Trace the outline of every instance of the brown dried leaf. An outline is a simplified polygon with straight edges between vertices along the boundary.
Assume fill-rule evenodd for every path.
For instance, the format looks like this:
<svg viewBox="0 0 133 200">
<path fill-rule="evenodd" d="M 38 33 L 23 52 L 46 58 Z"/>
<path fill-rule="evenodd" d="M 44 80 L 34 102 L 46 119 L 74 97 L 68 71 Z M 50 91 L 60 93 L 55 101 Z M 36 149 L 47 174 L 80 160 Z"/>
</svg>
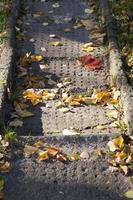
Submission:
<svg viewBox="0 0 133 200">
<path fill-rule="evenodd" d="M 54 147 L 48 146 L 50 147 L 46 147 L 46 149 L 48 153 L 49 156 L 53 158 L 55 158 L 55 157 L 60 151 L 60 150 Z"/>
<path fill-rule="evenodd" d="M 9 162 L 6 161 L 3 165 L 3 163 L 0 164 L 0 172 L 3 173 L 7 173 L 11 170 L 11 166 Z"/>
<path fill-rule="evenodd" d="M 61 154 L 57 154 L 56 159 L 62 162 L 66 162 L 67 161 L 67 157 Z"/>
</svg>

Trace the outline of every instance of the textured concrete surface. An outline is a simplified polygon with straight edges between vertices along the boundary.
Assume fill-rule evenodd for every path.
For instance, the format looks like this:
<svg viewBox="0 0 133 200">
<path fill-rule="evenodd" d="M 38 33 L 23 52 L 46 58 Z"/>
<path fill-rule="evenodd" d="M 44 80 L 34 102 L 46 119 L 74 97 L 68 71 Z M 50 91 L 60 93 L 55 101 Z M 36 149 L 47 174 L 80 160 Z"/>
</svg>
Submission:
<svg viewBox="0 0 133 200">
<path fill-rule="evenodd" d="M 34 63 L 28 68 L 28 72 L 33 73 L 33 75 L 40 75 L 50 80 L 45 84 L 45 89 L 57 88 L 57 83 L 61 81 L 66 77 L 70 78 L 72 82 L 69 86 L 66 87 L 67 90 L 75 91 L 74 94 L 93 89 L 104 90 L 108 89 L 109 79 L 108 57 L 104 55 L 102 44 L 100 46 L 97 41 L 90 39 L 89 32 L 95 31 L 92 26 L 90 30 L 88 30 L 83 27 L 78 29 L 73 28 L 78 21 L 82 19 L 87 19 L 96 24 L 98 24 L 98 19 L 95 14 L 87 14 L 85 11 L 86 7 L 91 9 L 91 4 L 86 1 L 77 0 L 69 1 L 71 0 L 65 1 L 66 0 L 59 1 L 59 8 L 53 8 L 54 1 L 33 1 L 29 0 L 21 3 L 21 10 L 25 10 L 19 17 L 17 28 L 19 27 L 25 39 L 17 41 L 18 56 L 22 56 L 29 51 L 33 54 L 43 54 L 49 65 L 49 69 L 41 70 L 38 63 Z M 48 133 L 62 132 L 63 129 L 72 127 L 80 129 L 82 133 L 87 132 L 86 130 L 96 133 L 95 126 L 109 124 L 113 121 L 106 116 L 109 111 L 107 107 L 101 107 L 97 105 L 93 106 L 93 105 L 77 107 L 76 108 L 72 107 L 70 109 L 71 111 L 67 113 L 62 113 L 57 110 L 54 105 L 57 100 L 48 102 L 51 106 L 51 108 L 46 108 L 44 104 L 40 104 L 34 107 L 30 105 L 30 109 L 36 116 L 24 120 L 24 126 L 17 131 L 22 135 L 40 135 Z M 99 57 L 101 61 L 101 69 L 95 71 L 88 70 L 77 65 L 76 58 L 85 54 L 81 49 L 82 45 L 89 42 L 93 42 L 97 48 L 93 55 L 95 57 Z M 58 36 L 63 45 L 58 47 L 52 47 L 49 42 L 58 40 Z M 20 86 L 24 82 L 24 78 L 20 79 L 16 79 L 16 83 L 15 88 Z M 64 28 L 71 28 L 73 32 L 67 33 L 63 32 Z M 57 35 L 57 39 L 49 38 L 50 33 Z M 46 48 L 46 52 L 41 51 L 41 47 Z M 113 128 L 109 128 L 108 132 L 114 132 Z M 46 26 L 42 25 L 47 22 L 50 23 Z M 34 42 L 30 42 L 30 38 L 34 40 Z"/>
<path fill-rule="evenodd" d="M 117 27 L 115 19 L 110 15 L 109 5 L 108 4 L 108 0 L 100 0 L 101 10 L 102 17 L 105 19 L 106 26 L 108 39 L 110 51 L 109 57 L 110 69 L 111 80 L 113 84 L 115 79 L 115 84 L 116 84 L 119 89 L 120 87 L 121 93 L 121 99 L 123 106 L 123 110 L 124 116 L 123 118 L 125 123 L 126 123 L 128 130 L 128 134 L 133 134 L 133 90 L 132 86 L 129 85 L 128 81 L 123 68 L 123 64 L 120 51 L 119 46 L 117 39 Z"/>
<path fill-rule="evenodd" d="M 80 153 L 85 150 L 89 153 L 89 158 L 87 159 L 77 161 L 69 162 L 65 164 L 58 161 L 49 161 L 37 163 L 34 158 L 25 159 L 24 157 L 18 157 L 14 158 L 12 165 L 13 168 L 11 173 L 8 176 L 5 183 L 6 185 L 6 199 L 9 200 L 70 200 L 124 200 L 123 193 L 129 189 L 132 189 L 132 184 L 129 178 L 119 173 L 113 173 L 109 170 L 109 166 L 106 159 L 102 158 L 95 158 L 95 151 L 100 148 L 104 149 L 109 138 L 106 136 L 99 137 L 95 136 L 83 137 L 57 137 L 44 137 L 43 140 L 49 145 L 53 145 L 59 148 L 68 155 L 71 155 L 71 153 L 76 152 Z M 43 138 L 35 137 L 36 138 L 30 137 L 32 138 L 19 139 L 23 144 L 28 142 L 28 144 L 32 144 L 36 141 Z M 17 147 L 17 151 L 19 150 Z"/>
<path fill-rule="evenodd" d="M 6 119 L 5 100 L 7 97 L 6 92 L 8 87 L 9 91 L 12 87 L 14 74 L 14 70 L 13 66 L 14 58 L 15 40 L 15 30 L 16 22 L 19 10 L 19 0 L 15 0 L 13 5 L 12 7 L 11 14 L 8 19 L 7 23 L 6 32 L 6 38 L 3 44 L 2 45 L 2 49 L 0 49 L 0 122 L 2 122 L 3 123 Z"/>
</svg>

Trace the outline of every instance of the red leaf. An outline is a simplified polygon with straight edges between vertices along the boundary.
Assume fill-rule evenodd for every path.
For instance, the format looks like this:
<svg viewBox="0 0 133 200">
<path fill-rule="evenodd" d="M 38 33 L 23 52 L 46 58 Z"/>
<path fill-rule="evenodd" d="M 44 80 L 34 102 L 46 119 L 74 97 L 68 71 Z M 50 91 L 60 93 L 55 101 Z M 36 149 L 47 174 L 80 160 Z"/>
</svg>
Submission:
<svg viewBox="0 0 133 200">
<path fill-rule="evenodd" d="M 99 59 L 92 58 L 91 56 L 86 55 L 82 57 L 80 61 L 80 64 L 85 67 L 91 69 L 100 69 L 101 68 L 100 63 L 101 63 Z"/>
</svg>

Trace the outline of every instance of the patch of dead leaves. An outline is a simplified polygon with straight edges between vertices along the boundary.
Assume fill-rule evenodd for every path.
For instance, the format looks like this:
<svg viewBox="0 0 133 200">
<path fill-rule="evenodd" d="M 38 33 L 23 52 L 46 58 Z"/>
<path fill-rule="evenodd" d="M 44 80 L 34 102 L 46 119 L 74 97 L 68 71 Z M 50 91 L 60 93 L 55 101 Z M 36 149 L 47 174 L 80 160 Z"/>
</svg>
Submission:
<svg viewBox="0 0 133 200">
<path fill-rule="evenodd" d="M 109 152 L 109 162 L 113 167 L 117 168 L 117 170 L 122 172 L 126 175 L 130 172 L 132 171 L 133 167 L 132 162 L 133 164 L 133 137 L 124 134 L 120 136 L 119 136 L 112 140 L 108 142 Z"/>
<path fill-rule="evenodd" d="M 61 162 L 65 162 L 64 163 L 68 161 L 77 161 L 81 159 L 88 159 L 89 157 L 89 155 L 87 151 L 85 150 L 79 154 L 74 152 L 69 156 L 63 153 L 60 149 L 55 147 L 56 146 L 50 146 L 45 143 L 45 142 L 38 140 L 40 141 L 33 143 L 35 144 L 31 146 L 31 145 L 26 144 L 24 148 L 24 153 L 25 157 L 33 157 L 38 161 L 56 160 L 57 160 Z"/>
</svg>

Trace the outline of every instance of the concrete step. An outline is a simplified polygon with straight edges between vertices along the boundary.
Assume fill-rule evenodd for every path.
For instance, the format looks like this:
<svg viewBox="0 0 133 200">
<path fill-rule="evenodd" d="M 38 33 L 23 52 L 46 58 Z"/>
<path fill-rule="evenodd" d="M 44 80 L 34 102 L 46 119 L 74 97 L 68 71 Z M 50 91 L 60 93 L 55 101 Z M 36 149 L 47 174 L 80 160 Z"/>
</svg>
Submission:
<svg viewBox="0 0 133 200">
<path fill-rule="evenodd" d="M 112 173 L 109 169 L 108 159 L 103 157 L 96 158 L 95 153 L 97 149 L 105 149 L 107 143 L 111 136 L 101 136 L 92 135 L 84 137 L 64 137 L 62 136 L 58 137 L 54 136 L 48 137 L 20 137 L 20 145 L 17 149 L 17 151 L 22 151 L 22 146 L 25 144 L 32 144 L 38 140 L 42 140 L 48 144 L 58 147 L 63 152 L 70 156 L 72 152 L 77 152 L 82 153 L 85 149 L 89 154 L 89 158 L 87 159 L 76 161 L 72 161 L 65 164 L 59 161 L 53 161 L 51 160 L 38 163 L 34 158 L 25 158 L 21 155 L 13 159 L 12 166 L 13 168 L 11 172 L 7 177 L 6 182 L 6 199 L 9 200 L 75 200 L 122 200 L 126 199 L 122 196 L 125 191 L 132 188 L 132 184 L 129 178 L 119 173 L 114 172 Z"/>
</svg>

